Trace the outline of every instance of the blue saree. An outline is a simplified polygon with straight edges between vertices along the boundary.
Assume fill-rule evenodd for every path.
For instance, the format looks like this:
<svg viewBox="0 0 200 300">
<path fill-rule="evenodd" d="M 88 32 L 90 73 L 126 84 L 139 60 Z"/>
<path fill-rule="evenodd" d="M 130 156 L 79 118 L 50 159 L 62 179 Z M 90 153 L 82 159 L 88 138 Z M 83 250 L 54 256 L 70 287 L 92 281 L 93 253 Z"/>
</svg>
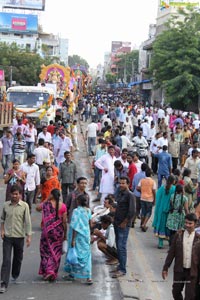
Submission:
<svg viewBox="0 0 200 300">
<path fill-rule="evenodd" d="M 170 189 L 168 194 L 166 194 L 165 190 L 165 186 L 163 185 L 157 190 L 156 197 L 156 201 L 154 214 L 154 218 L 152 226 L 154 227 L 154 232 L 157 237 L 164 239 L 169 239 L 169 231 L 166 226 L 167 219 L 169 211 L 170 205 L 170 200 L 171 196 L 175 191 L 175 186 L 172 186 Z"/>
<path fill-rule="evenodd" d="M 79 206 L 75 210 L 74 208 L 70 224 L 68 236 L 68 250 L 71 246 L 73 230 L 77 231 L 76 232 L 75 243 L 75 247 L 78 259 L 79 265 L 70 265 L 65 258 L 64 270 L 68 273 L 75 278 L 84 279 L 91 278 L 92 274 L 91 252 L 90 239 L 90 230 L 89 221 L 91 218 L 91 213 L 90 209 Z"/>
</svg>

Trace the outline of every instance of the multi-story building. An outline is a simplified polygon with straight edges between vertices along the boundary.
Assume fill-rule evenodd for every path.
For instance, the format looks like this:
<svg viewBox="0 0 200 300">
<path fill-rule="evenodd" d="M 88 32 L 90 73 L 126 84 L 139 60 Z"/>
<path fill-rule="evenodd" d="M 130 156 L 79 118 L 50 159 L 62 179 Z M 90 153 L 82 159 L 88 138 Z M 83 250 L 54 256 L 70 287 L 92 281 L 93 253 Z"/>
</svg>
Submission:
<svg viewBox="0 0 200 300">
<path fill-rule="evenodd" d="M 45 57 L 45 56 L 56 57 L 57 62 L 61 62 L 68 66 L 68 47 L 69 41 L 65 38 L 61 38 L 60 36 L 42 32 L 42 27 L 38 23 L 38 14 L 34 13 L 30 14 L 29 12 L 23 10 L 23 13 L 19 13 L 18 14 L 19 10 L 12 9 L 10 12 L 6 7 L 0 14 L 0 42 L 4 42 L 8 44 L 15 43 L 20 47 L 38 53 L 42 56 Z"/>
<path fill-rule="evenodd" d="M 164 99 L 164 94 L 161 89 L 155 90 L 153 89 L 153 85 L 149 71 L 150 64 L 151 58 L 153 51 L 153 43 L 158 35 L 165 30 L 166 26 L 166 22 L 173 16 L 178 16 L 180 19 L 183 18 L 178 12 L 178 7 L 183 7 L 188 5 L 186 4 L 191 4 L 195 6 L 199 6 L 199 0 L 166 0 L 164 1 L 158 0 L 158 7 L 156 23 L 149 26 L 149 38 L 141 44 L 139 52 L 139 70 L 140 82 L 148 80 L 141 86 L 142 92 L 149 96 L 149 102 L 153 103 L 155 102 L 159 103 L 163 103 Z"/>
</svg>

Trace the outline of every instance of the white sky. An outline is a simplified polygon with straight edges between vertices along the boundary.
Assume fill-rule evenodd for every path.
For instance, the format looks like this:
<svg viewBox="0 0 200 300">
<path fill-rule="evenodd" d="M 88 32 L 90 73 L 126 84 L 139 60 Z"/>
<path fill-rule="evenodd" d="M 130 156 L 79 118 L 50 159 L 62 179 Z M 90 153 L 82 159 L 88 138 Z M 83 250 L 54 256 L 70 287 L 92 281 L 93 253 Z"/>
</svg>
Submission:
<svg viewBox="0 0 200 300">
<path fill-rule="evenodd" d="M 139 46 L 142 42 L 148 38 L 148 33 L 149 25 L 156 22 L 158 4 L 158 0 L 69 0 L 46 0 L 46 11 L 41 14 L 41 21 L 44 30 L 56 34 L 60 34 L 62 38 L 69 38 L 69 55 L 77 54 L 83 58 L 89 63 L 90 67 L 96 67 L 99 63 L 103 64 L 104 57 L 104 53 L 111 50 L 111 41 L 127 41 L 132 43 L 132 47 L 135 45 Z"/>
</svg>

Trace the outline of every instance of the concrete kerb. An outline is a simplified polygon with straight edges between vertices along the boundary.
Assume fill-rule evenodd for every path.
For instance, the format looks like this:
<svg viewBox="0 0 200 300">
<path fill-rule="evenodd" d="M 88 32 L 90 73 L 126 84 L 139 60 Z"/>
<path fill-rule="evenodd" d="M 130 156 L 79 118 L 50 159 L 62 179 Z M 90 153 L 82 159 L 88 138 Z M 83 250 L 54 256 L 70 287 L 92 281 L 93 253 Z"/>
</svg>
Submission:
<svg viewBox="0 0 200 300">
<path fill-rule="evenodd" d="M 138 289 L 136 288 L 137 282 L 134 278 L 133 273 L 133 267 L 134 263 L 133 258 L 131 254 L 132 254 L 131 244 L 129 242 L 128 244 L 128 249 L 130 249 L 130 251 L 128 251 L 127 266 L 127 275 L 123 277 L 118 279 L 120 285 L 121 295 L 123 300 L 130 299 L 136 299 L 140 300 Z M 79 125 L 81 130 L 80 130 L 82 135 L 84 136 L 85 129 L 84 126 L 86 124 L 82 124 L 80 120 L 79 121 Z M 89 159 L 91 158 L 88 156 L 88 160 L 91 165 L 92 163 L 93 158 Z M 84 141 L 86 149 L 87 149 L 87 144 L 85 139 L 84 137 Z M 128 239 L 132 238 L 130 234 Z"/>
</svg>

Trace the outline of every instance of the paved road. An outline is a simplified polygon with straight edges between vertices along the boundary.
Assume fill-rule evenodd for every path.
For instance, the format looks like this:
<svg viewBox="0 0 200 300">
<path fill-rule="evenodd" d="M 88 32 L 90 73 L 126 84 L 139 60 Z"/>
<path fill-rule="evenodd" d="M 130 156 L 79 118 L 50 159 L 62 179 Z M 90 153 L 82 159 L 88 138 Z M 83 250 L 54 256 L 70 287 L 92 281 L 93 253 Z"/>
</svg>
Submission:
<svg viewBox="0 0 200 300">
<path fill-rule="evenodd" d="M 164 250 L 157 249 L 157 239 L 153 236 L 153 232 L 150 224 L 148 232 L 142 233 L 139 227 L 139 221 L 136 225 L 135 229 L 131 229 L 128 244 L 128 260 L 127 275 L 119 280 L 112 279 L 109 272 L 113 268 L 105 265 L 105 257 L 96 249 L 96 245 L 92 245 L 93 259 L 93 276 L 94 284 L 91 286 L 87 286 L 82 282 L 75 282 L 71 283 L 63 281 L 62 276 L 64 273 L 62 269 L 64 261 L 64 257 L 62 257 L 58 280 L 53 283 L 49 283 L 45 282 L 37 275 L 40 261 L 39 252 L 40 228 L 41 214 L 33 210 L 32 218 L 33 228 L 33 239 L 30 248 L 25 249 L 22 271 L 19 280 L 17 284 L 10 283 L 8 291 L 0 297 L 5 300 L 16 299 L 25 300 L 25 299 L 34 300 L 56 300 L 54 299 L 63 300 L 65 299 L 70 300 L 84 300 L 88 299 L 95 300 L 103 299 L 108 300 L 132 299 L 151 300 L 171 300 L 171 289 L 172 277 L 170 271 L 169 281 L 165 282 L 161 281 L 161 270 L 168 248 L 167 243 Z M 88 188 L 91 188 L 93 182 L 92 177 L 93 173 L 90 167 L 89 159 L 86 153 L 84 139 L 80 131 L 79 140 L 79 145 L 80 151 L 74 153 L 74 157 L 77 163 L 79 175 L 86 176 L 89 180 Z M 1 212 L 5 194 L 5 186 L 0 178 L 0 191 L 1 195 L 0 210 Z M 2 257 L 2 240 L 0 243 L 0 257 Z M 91 200 L 95 198 L 95 194 L 90 194 Z M 91 201 L 91 208 L 95 203 Z"/>
<path fill-rule="evenodd" d="M 64 262 L 64 255 L 62 258 L 59 274 L 57 281 L 53 283 L 44 282 L 38 274 L 39 263 L 40 261 L 39 250 L 41 214 L 37 212 L 33 209 L 32 217 L 33 231 L 33 239 L 30 248 L 25 249 L 24 254 L 24 258 L 20 277 L 17 283 L 15 284 L 11 282 L 7 291 L 2 297 L 2 299 L 9 300 L 11 299 L 16 300 L 18 299 L 23 300 L 27 299 L 32 300 L 65 300 L 63 299 L 72 300 L 89 300 L 87 299 L 96 300 L 102 299 L 109 300 L 118 300 L 122 299 L 122 296 L 118 280 L 112 279 L 109 272 L 112 268 L 105 265 L 105 258 L 96 247 L 96 244 L 92 245 L 92 250 L 93 256 L 92 260 L 93 264 L 93 276 L 94 284 L 91 286 L 86 286 L 82 281 L 72 282 L 66 282 L 62 279 L 62 275 L 65 275 L 62 269 Z M 75 159 L 77 162 L 79 175 L 85 176 L 91 178 L 92 175 L 88 158 L 85 149 L 85 145 L 81 135 L 80 138 L 80 151 L 74 154 Z M 5 186 L 2 179 L 0 179 L 0 191 L 1 195 L 0 210 L 1 212 L 5 196 Z M 0 257 L 2 257 L 2 241 L 0 241 Z M 89 179 L 89 185 L 93 180 Z"/>
</svg>

